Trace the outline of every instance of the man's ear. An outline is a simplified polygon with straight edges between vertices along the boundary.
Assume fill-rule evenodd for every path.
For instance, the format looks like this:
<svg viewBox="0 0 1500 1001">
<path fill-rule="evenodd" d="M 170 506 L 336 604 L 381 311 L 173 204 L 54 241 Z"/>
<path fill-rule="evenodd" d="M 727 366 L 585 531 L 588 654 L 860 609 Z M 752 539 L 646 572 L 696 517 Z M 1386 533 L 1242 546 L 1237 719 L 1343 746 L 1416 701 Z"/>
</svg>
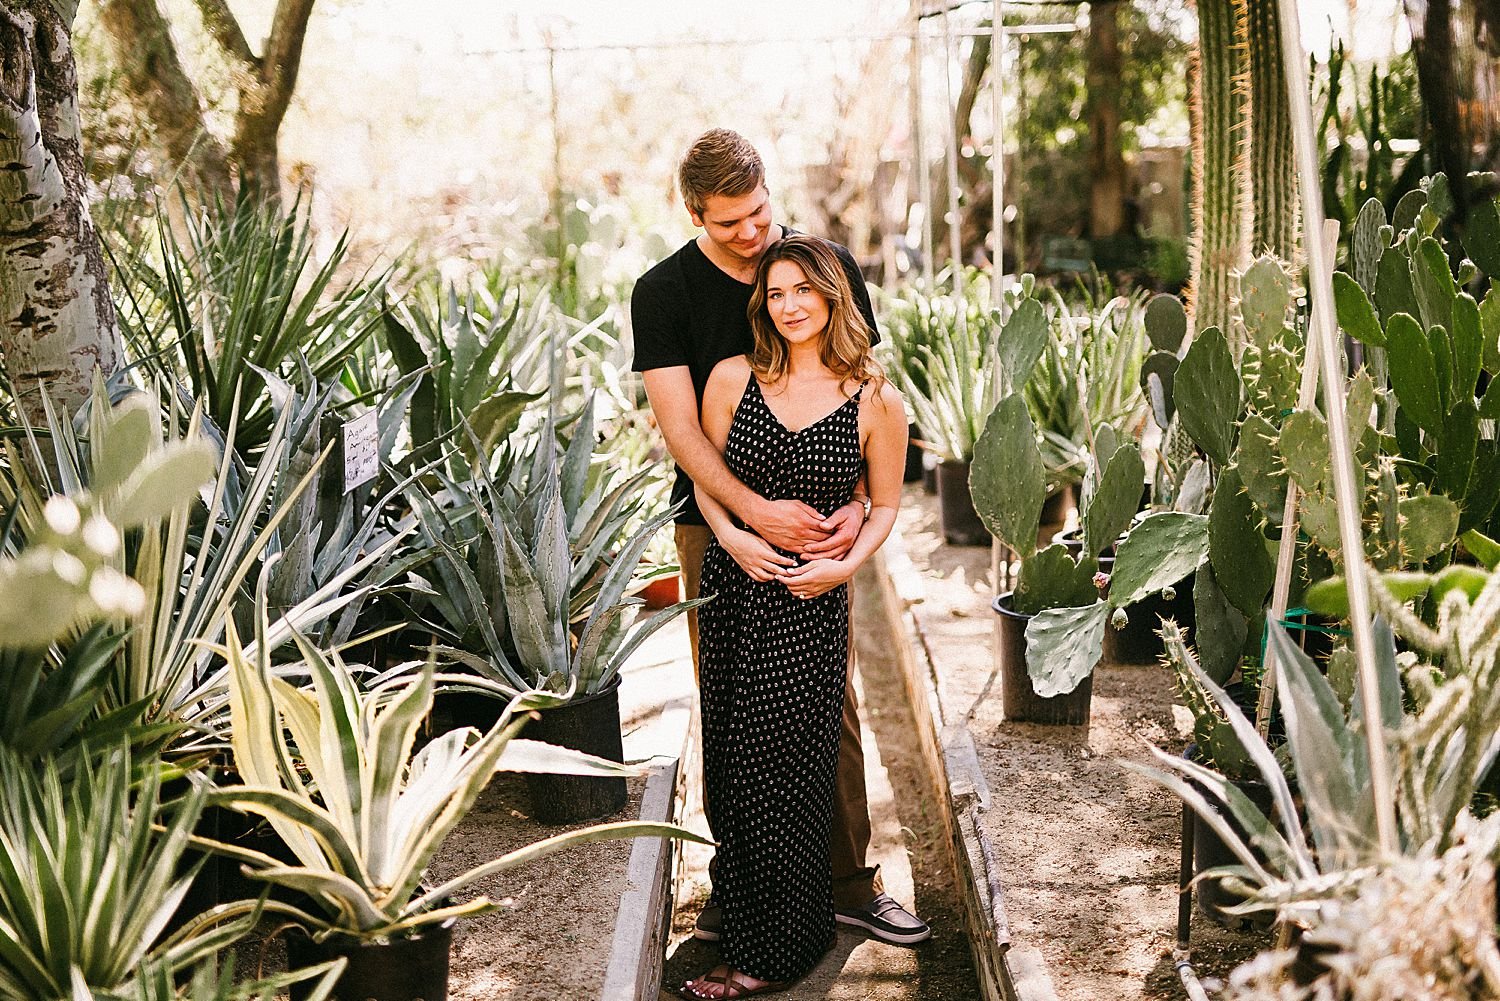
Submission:
<svg viewBox="0 0 1500 1001">
<path fill-rule="evenodd" d="M 704 223 L 699 213 L 694 210 L 689 203 L 684 200 L 683 204 L 687 211 L 694 226 L 700 228 L 704 228 Z"/>
</svg>

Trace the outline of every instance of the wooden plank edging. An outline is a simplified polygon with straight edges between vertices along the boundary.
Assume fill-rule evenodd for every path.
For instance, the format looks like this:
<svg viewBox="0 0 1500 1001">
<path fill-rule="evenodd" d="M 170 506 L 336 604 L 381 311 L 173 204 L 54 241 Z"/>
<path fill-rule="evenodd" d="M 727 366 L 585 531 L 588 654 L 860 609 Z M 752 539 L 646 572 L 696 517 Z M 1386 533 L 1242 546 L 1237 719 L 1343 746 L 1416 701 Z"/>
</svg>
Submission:
<svg viewBox="0 0 1500 1001">
<path fill-rule="evenodd" d="M 671 879 L 676 842 L 671 838 L 643 837 L 635 839 L 627 869 L 626 890 L 621 894 L 609 959 L 599 1001 L 634 1001 L 659 995 L 671 909 Z M 638 815 L 642 821 L 667 822 L 674 819 L 679 759 L 659 757 L 652 760 Z"/>
<path fill-rule="evenodd" d="M 973 738 L 961 713 L 945 698 L 947 685 L 935 666 L 922 611 L 925 590 L 920 572 L 912 565 L 899 530 L 894 528 L 883 548 L 875 555 L 874 568 L 887 624 L 917 723 L 919 742 L 946 833 L 951 862 L 962 889 L 965 918 L 984 1001 L 1053 1001 L 1056 997 L 1042 957 L 1033 947 L 1012 951 L 998 855 L 978 818 L 991 807 L 991 796 L 981 768 Z"/>
</svg>

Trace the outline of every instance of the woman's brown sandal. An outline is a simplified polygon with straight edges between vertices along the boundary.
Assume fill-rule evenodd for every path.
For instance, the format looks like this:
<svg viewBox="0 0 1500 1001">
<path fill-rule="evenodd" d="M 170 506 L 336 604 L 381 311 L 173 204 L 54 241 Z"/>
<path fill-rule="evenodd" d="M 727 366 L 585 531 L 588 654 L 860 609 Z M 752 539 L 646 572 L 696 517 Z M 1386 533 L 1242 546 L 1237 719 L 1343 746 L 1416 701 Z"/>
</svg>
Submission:
<svg viewBox="0 0 1500 1001">
<path fill-rule="evenodd" d="M 756 987 L 751 987 L 738 977 L 738 971 L 725 966 L 725 973 L 717 978 L 712 970 L 697 979 L 703 984 L 725 988 L 723 993 L 713 994 L 701 993 L 693 987 L 694 981 L 685 982 L 679 989 L 679 995 L 692 1001 L 736 1001 L 743 998 L 780 992 L 791 986 L 790 982 L 768 982 Z"/>
</svg>

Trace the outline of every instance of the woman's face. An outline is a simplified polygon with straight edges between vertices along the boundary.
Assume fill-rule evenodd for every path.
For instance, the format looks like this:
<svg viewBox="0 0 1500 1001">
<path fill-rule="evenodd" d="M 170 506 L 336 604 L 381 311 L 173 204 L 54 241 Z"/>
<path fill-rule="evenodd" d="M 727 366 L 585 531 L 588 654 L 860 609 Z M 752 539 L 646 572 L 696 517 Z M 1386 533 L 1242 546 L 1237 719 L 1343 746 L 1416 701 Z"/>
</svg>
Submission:
<svg viewBox="0 0 1500 1001">
<path fill-rule="evenodd" d="M 789 259 L 774 262 L 768 269 L 766 283 L 766 308 L 778 332 L 790 345 L 799 345 L 820 335 L 827 325 L 830 313 L 829 302 L 813 288 L 801 266 Z"/>
</svg>

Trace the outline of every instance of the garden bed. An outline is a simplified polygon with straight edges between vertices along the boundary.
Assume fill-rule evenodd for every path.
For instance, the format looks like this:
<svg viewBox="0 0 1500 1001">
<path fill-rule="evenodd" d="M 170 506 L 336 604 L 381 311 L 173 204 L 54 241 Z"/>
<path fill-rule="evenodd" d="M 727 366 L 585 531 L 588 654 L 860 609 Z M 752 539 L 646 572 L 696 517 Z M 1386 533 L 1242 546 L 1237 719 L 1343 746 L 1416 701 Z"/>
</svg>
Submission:
<svg viewBox="0 0 1500 1001">
<path fill-rule="evenodd" d="M 1172 678 L 1158 665 L 1102 664 L 1095 674 L 1092 717 L 1089 727 L 1047 727 L 1002 721 L 998 681 L 984 693 L 994 667 L 989 548 L 943 545 L 935 499 L 911 487 L 883 562 L 896 568 L 911 560 L 899 590 L 914 619 L 920 665 L 931 659 L 935 729 L 953 761 L 971 739 L 978 791 L 965 792 L 964 777 L 948 774 L 954 817 L 972 819 L 972 853 L 970 907 L 983 902 L 992 913 L 969 917 L 979 964 L 1003 967 L 1005 951 L 1027 968 L 1021 997 L 1045 997 L 1050 989 L 1063 999 L 1164 999 L 1184 996 L 1172 963 L 1179 868 L 1181 811 L 1176 797 L 1118 766 L 1120 760 L 1147 761 L 1150 743 L 1176 754 L 1185 744 L 1190 722 L 1182 708 L 1174 709 Z M 1229 932 L 1196 915 L 1192 931 L 1195 963 L 1203 976 L 1223 974 L 1266 943 L 1263 935 Z"/>
</svg>

